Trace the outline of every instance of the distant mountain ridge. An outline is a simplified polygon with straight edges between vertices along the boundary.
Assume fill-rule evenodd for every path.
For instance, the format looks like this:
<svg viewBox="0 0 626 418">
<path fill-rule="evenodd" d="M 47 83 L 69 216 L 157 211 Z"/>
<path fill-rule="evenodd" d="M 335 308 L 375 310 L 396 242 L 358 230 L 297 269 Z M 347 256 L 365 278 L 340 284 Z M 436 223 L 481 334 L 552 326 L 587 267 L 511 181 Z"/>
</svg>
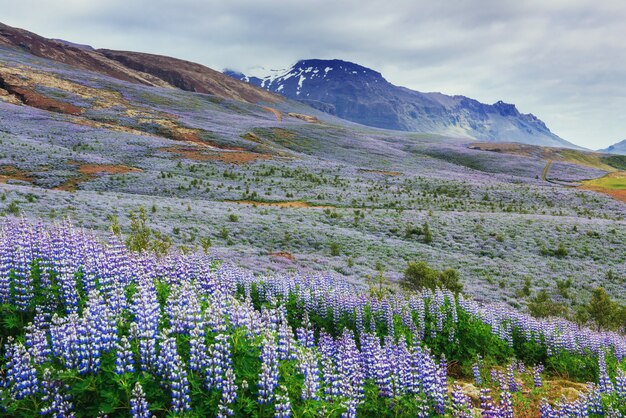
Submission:
<svg viewBox="0 0 626 418">
<path fill-rule="evenodd" d="M 581 148 L 552 133 L 542 121 L 532 114 L 521 114 L 514 105 L 499 101 L 491 105 L 463 96 L 450 96 L 439 93 L 424 93 L 391 84 L 378 72 L 357 64 L 341 60 L 308 59 L 299 61 L 288 70 L 275 72 L 263 78 L 253 77 L 231 70 L 224 70 L 225 74 L 237 79 L 302 102 L 323 111 L 351 121 L 370 126 L 395 130 L 432 133 L 471 138 L 486 141 L 509 142 L 520 142 L 535 145 L 574 148 Z"/>
<path fill-rule="evenodd" d="M 609 153 L 626 155 L 626 139 L 625 139 L 604 149 L 598 151 Z"/>
</svg>

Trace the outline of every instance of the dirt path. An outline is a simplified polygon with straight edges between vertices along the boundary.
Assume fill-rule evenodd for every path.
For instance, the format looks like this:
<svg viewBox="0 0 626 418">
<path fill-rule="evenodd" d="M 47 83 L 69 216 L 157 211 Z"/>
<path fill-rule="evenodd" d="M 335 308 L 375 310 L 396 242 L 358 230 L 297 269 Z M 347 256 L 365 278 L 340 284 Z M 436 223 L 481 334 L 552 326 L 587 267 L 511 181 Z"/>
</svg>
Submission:
<svg viewBox="0 0 626 418">
<path fill-rule="evenodd" d="M 549 181 L 547 178 L 548 172 L 551 166 L 553 161 L 552 160 L 548 160 L 545 167 L 544 168 L 541 177 L 541 179 L 545 181 Z"/>
</svg>

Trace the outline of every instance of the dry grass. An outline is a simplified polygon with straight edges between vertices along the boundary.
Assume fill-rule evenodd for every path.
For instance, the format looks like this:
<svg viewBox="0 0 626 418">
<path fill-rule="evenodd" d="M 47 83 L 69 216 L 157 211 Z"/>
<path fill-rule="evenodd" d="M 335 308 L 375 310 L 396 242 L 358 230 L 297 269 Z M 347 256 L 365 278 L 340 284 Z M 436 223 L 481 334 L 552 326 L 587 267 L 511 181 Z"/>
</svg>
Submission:
<svg viewBox="0 0 626 418">
<path fill-rule="evenodd" d="M 33 179 L 30 173 L 19 169 L 16 167 L 6 165 L 8 166 L 0 166 L 0 183 L 6 183 L 10 180 L 14 180 L 27 182 L 32 183 Z"/>
<path fill-rule="evenodd" d="M 171 147 L 161 148 L 162 151 L 176 154 L 185 159 L 197 161 L 220 161 L 233 164 L 245 164 L 259 160 L 268 160 L 272 158 L 271 155 L 238 150 L 203 151 L 203 150 L 193 148 Z"/>
<path fill-rule="evenodd" d="M 626 173 L 625 171 L 611 173 L 601 178 L 585 181 L 581 188 L 609 195 L 618 200 L 626 202 Z"/>
<path fill-rule="evenodd" d="M 271 257 L 282 258 L 294 261 L 295 259 L 294 255 L 288 252 L 273 252 L 268 255 Z"/>
<path fill-rule="evenodd" d="M 271 107 L 263 106 L 262 108 L 267 111 L 273 113 L 277 120 L 277 121 L 282 122 L 283 117 L 281 112 Z"/>
<path fill-rule="evenodd" d="M 290 117 L 295 118 L 305 121 L 309 123 L 318 123 L 320 122 L 318 118 L 314 116 L 307 115 L 296 113 L 288 113 L 289 118 Z"/>
<path fill-rule="evenodd" d="M 93 164 L 83 164 L 79 166 L 78 172 L 82 174 L 92 175 L 99 174 L 122 174 L 132 172 L 141 172 L 142 170 L 134 167 L 130 167 L 122 165 Z"/>
<path fill-rule="evenodd" d="M 71 178 L 62 184 L 54 188 L 55 190 L 72 191 L 72 192 L 77 190 L 79 185 L 95 178 L 99 175 L 103 175 L 123 174 L 131 172 L 140 172 L 143 170 L 136 168 L 123 165 L 95 164 L 84 164 L 73 161 L 69 161 L 67 166 L 78 166 L 77 171 L 79 175 Z"/>
</svg>

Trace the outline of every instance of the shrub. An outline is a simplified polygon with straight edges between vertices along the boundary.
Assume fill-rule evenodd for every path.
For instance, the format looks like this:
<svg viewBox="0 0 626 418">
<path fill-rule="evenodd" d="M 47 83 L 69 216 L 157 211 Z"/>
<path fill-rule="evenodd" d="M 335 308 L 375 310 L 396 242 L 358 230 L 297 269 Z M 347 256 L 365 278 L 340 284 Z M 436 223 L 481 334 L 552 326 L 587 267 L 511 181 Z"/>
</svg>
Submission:
<svg viewBox="0 0 626 418">
<path fill-rule="evenodd" d="M 444 288 L 449 290 L 456 294 L 461 293 L 463 288 L 458 271 L 450 269 L 441 272 L 432 268 L 423 260 L 418 262 L 410 262 L 405 270 L 401 284 L 405 289 L 413 291 L 419 291 L 423 289 L 429 289 L 433 290 L 437 288 Z"/>
<path fill-rule="evenodd" d="M 20 209 L 18 205 L 17 201 L 13 200 L 8 206 L 7 208 L 7 212 L 15 216 L 18 216 L 20 212 Z"/>
<path fill-rule="evenodd" d="M 531 299 L 528 304 L 529 311 L 532 316 L 540 318 L 551 316 L 562 316 L 568 312 L 567 307 L 560 303 L 553 301 L 545 290 L 542 290 Z"/>
</svg>

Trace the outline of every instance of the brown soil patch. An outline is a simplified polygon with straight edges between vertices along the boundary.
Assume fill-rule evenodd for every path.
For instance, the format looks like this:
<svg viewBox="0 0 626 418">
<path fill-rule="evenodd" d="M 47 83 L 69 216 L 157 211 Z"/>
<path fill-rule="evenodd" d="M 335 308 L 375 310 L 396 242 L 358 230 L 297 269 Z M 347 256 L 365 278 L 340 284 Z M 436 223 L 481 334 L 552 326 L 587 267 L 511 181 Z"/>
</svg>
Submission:
<svg viewBox="0 0 626 418">
<path fill-rule="evenodd" d="M 318 123 L 320 122 L 318 118 L 313 116 L 295 113 L 288 113 L 288 116 L 293 118 L 297 118 L 298 119 L 303 120 L 309 123 Z"/>
<path fill-rule="evenodd" d="M 241 200 L 236 200 L 232 201 L 225 201 L 232 203 L 245 204 L 259 206 L 271 206 L 275 207 L 298 208 L 318 208 L 320 209 L 335 208 L 334 206 L 322 205 L 313 205 L 307 202 L 303 201 L 263 201 Z"/>
<path fill-rule="evenodd" d="M 122 174 L 130 172 L 141 172 L 142 170 L 137 168 L 120 165 L 94 164 L 83 164 L 78 168 L 79 173 L 84 174 L 92 175 L 97 174 Z"/>
<path fill-rule="evenodd" d="M 62 184 L 53 188 L 55 190 L 67 191 L 74 192 L 78 189 L 78 185 L 89 180 L 91 178 L 87 176 L 79 176 L 81 177 L 77 177 L 71 178 Z"/>
<path fill-rule="evenodd" d="M 294 261 L 295 259 L 294 255 L 288 252 L 273 252 L 268 255 L 271 257 L 284 258 L 289 260 Z"/>
<path fill-rule="evenodd" d="M 619 201 L 626 202 L 626 190 L 616 190 L 608 189 L 600 187 L 592 186 L 583 186 L 580 188 L 608 195 Z"/>
<path fill-rule="evenodd" d="M 82 113 L 82 109 L 74 105 L 44 96 L 34 90 L 14 83 L 14 78 L 0 75 L 0 88 L 12 95 L 23 104 L 44 110 L 73 115 L 77 116 Z"/>
<path fill-rule="evenodd" d="M 277 120 L 277 121 L 281 122 L 283 118 L 282 113 L 276 109 L 270 107 L 264 106 L 262 108 L 267 111 L 273 113 Z M 290 113 L 289 115 L 291 115 Z"/>
<path fill-rule="evenodd" d="M 32 183 L 33 179 L 29 173 L 21 170 L 13 166 L 0 166 L 0 183 L 6 183 L 10 180 L 15 180 L 27 182 Z"/>
<path fill-rule="evenodd" d="M 141 169 L 122 165 L 98 164 L 84 164 L 74 161 L 69 161 L 67 165 L 79 166 L 78 171 L 79 175 L 69 179 L 62 184 L 54 188 L 56 190 L 70 191 L 72 192 L 77 190 L 80 184 L 96 178 L 98 174 L 105 174 L 109 175 L 116 174 L 123 174 L 131 172 L 141 172 Z"/>
<path fill-rule="evenodd" d="M 367 173 L 371 173 L 376 174 L 391 176 L 401 176 L 402 174 L 401 172 L 395 171 L 374 170 L 364 169 L 359 169 L 359 171 Z"/>
<path fill-rule="evenodd" d="M 221 161 L 226 163 L 239 164 L 244 164 L 259 160 L 268 160 L 272 158 L 271 155 L 238 150 L 234 151 L 218 151 L 204 152 L 198 149 L 188 148 L 169 147 L 160 149 L 163 151 L 178 154 L 182 158 L 197 161 Z"/>
</svg>

